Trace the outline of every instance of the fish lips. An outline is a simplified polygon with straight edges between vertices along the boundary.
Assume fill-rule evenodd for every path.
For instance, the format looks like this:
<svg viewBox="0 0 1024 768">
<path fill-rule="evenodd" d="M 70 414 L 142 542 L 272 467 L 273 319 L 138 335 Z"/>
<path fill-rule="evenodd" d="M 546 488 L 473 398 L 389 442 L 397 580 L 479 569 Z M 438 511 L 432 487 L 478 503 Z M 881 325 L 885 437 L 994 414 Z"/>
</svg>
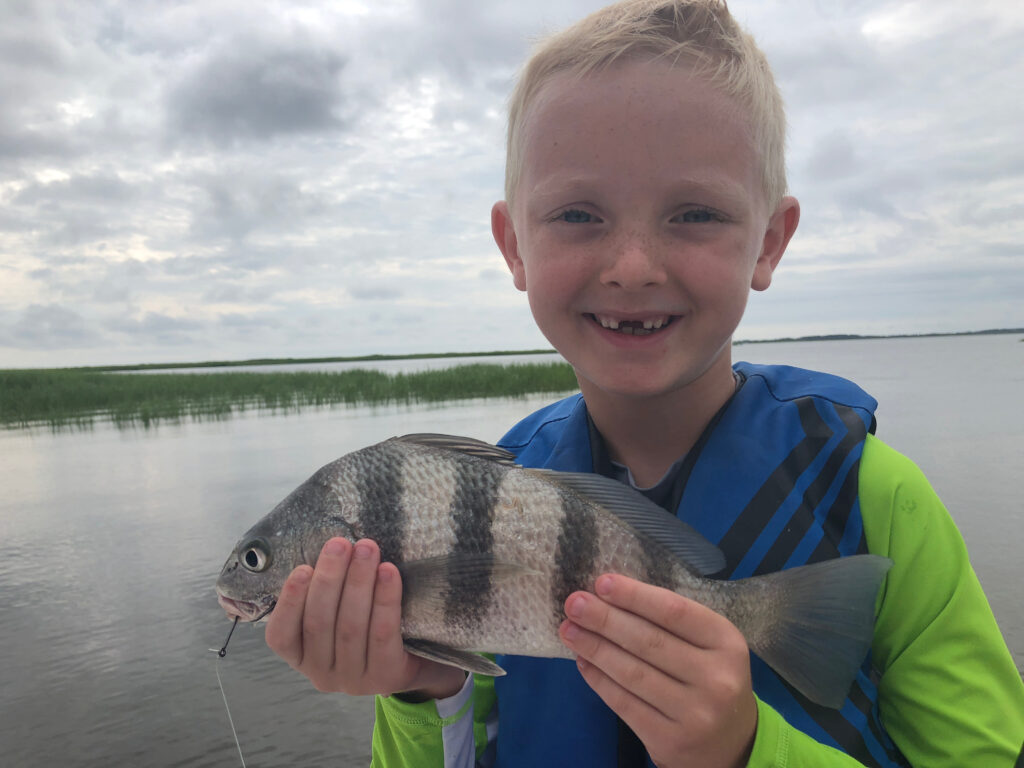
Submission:
<svg viewBox="0 0 1024 768">
<path fill-rule="evenodd" d="M 272 597 L 265 598 L 261 603 L 230 598 L 217 590 L 218 602 L 230 619 L 237 618 L 242 621 L 254 623 L 263 619 L 276 607 L 276 600 Z"/>
</svg>

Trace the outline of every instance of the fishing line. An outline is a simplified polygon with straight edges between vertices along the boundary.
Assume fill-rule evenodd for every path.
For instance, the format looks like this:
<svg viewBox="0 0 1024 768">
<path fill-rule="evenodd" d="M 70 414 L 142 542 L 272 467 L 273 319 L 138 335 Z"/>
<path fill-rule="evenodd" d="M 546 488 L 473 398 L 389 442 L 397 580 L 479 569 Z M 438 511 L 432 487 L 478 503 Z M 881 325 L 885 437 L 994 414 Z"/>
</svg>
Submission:
<svg viewBox="0 0 1024 768">
<path fill-rule="evenodd" d="M 227 701 L 226 695 L 219 672 L 219 667 L 220 659 L 226 656 L 226 651 L 228 643 L 234 630 L 238 623 L 239 619 L 236 615 L 233 625 L 230 630 L 223 646 L 219 649 L 207 649 L 210 651 L 216 653 L 218 658 L 215 661 L 215 669 L 216 677 L 224 703 L 232 733 L 235 741 L 242 767 L 246 767 L 240 744 Z"/>
</svg>

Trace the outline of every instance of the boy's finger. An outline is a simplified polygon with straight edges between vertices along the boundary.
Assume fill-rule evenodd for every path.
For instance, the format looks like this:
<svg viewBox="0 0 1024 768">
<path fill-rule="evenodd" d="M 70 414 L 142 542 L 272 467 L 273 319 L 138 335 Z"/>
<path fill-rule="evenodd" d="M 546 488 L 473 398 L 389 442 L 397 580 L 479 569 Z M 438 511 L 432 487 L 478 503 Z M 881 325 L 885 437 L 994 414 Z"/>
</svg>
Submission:
<svg viewBox="0 0 1024 768">
<path fill-rule="evenodd" d="M 701 648 L 707 649 L 720 647 L 724 636 L 738 635 L 738 630 L 724 617 L 703 605 L 666 589 L 647 584 L 618 574 L 604 574 L 598 578 L 595 584 L 595 592 L 604 602 L 641 617 L 655 625 L 664 628 L 671 634 Z"/>
<path fill-rule="evenodd" d="M 307 595 L 302 627 L 303 645 L 303 663 L 305 667 L 317 670 L 330 670 L 334 665 L 335 629 L 341 596 L 351 554 L 351 543 L 342 538 L 331 538 L 323 547 L 317 561 Z"/>
<path fill-rule="evenodd" d="M 343 592 L 341 596 L 339 618 L 335 632 L 335 657 L 337 666 L 351 676 L 361 676 L 365 671 L 367 660 L 367 640 L 372 609 L 377 567 L 379 563 L 379 549 L 375 542 L 367 539 L 358 541 L 353 549 Z"/>
<path fill-rule="evenodd" d="M 644 632 L 655 629 L 645 621 L 634 616 L 632 621 L 643 626 L 636 633 L 626 632 L 620 633 L 624 638 L 621 645 L 608 635 L 590 631 L 571 620 L 563 623 L 558 632 L 567 646 L 581 658 L 590 662 L 612 681 L 671 719 L 671 713 L 680 707 L 689 683 L 680 677 L 687 674 L 687 663 L 693 664 L 699 651 L 677 640 L 669 643 L 649 654 L 654 658 L 647 659 L 642 656 L 650 650 L 642 641 L 637 645 L 631 645 L 634 633 L 638 638 Z M 609 612 L 621 614 L 616 608 L 602 607 Z M 594 600 L 596 610 L 601 608 L 600 601 Z M 620 623 L 613 616 L 611 625 Z"/>
<path fill-rule="evenodd" d="M 391 563 L 382 563 L 378 566 L 372 607 L 367 654 L 367 667 L 372 670 L 385 671 L 387 666 L 394 666 L 402 658 L 404 651 L 401 633 L 401 610 L 402 588 L 400 575 L 396 566 Z"/>
<path fill-rule="evenodd" d="M 587 592 L 575 592 L 567 598 L 565 608 L 569 622 L 563 626 L 562 635 L 573 650 L 591 660 L 626 686 L 624 676 L 637 674 L 632 668 L 625 669 L 611 662 L 615 653 L 627 654 L 631 660 L 647 665 L 680 682 L 694 683 L 694 674 L 699 668 L 704 650 L 629 609 L 621 609 Z M 579 628 L 578 638 L 573 636 L 573 627 Z"/>
<path fill-rule="evenodd" d="M 613 711 L 639 736 L 645 735 L 654 731 L 677 727 L 672 718 L 667 716 L 634 692 L 621 685 L 597 665 L 581 657 L 577 659 L 577 666 L 586 682 L 604 702 Z"/>
<path fill-rule="evenodd" d="M 268 617 L 265 640 L 268 646 L 291 666 L 296 667 L 302 663 L 303 654 L 302 637 L 302 626 L 304 609 L 308 588 L 313 570 L 307 565 L 302 565 L 293 570 L 283 586 L 275 608 Z"/>
</svg>

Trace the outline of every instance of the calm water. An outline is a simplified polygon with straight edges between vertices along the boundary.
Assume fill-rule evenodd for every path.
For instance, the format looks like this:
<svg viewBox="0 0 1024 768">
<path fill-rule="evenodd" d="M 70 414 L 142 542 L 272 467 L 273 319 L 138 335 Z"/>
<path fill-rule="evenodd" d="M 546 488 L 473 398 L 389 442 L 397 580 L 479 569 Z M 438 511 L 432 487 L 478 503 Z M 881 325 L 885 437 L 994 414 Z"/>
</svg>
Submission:
<svg viewBox="0 0 1024 768">
<path fill-rule="evenodd" d="M 344 453 L 398 433 L 440 431 L 494 440 L 513 422 L 548 399 L 476 401 L 443 407 L 332 409 L 287 416 L 251 416 L 225 421 L 126 431 L 103 427 L 88 432 L 0 431 L 0 655 L 0 739 L 4 766 L 74 765 L 223 766 L 240 765 L 214 675 L 215 654 L 229 627 L 211 592 L 217 573 L 238 535 L 316 468 Z M 1023 576 L 1019 553 L 1024 511 L 1019 489 L 1024 475 L 1024 344 L 1013 336 L 739 345 L 734 358 L 814 367 L 850 376 L 881 400 L 878 435 L 919 462 L 957 519 L 1019 668 L 1024 668 L 1024 612 L 1017 594 Z M 370 700 L 318 693 L 265 648 L 262 629 L 240 627 L 220 668 L 248 766 L 368 764 L 372 706 Z"/>
</svg>

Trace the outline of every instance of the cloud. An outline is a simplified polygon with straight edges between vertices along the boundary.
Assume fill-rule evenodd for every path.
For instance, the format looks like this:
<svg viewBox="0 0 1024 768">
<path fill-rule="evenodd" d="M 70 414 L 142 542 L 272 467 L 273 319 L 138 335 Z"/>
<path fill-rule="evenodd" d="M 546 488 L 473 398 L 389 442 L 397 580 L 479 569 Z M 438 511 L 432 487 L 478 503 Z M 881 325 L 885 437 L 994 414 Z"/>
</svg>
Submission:
<svg viewBox="0 0 1024 768">
<path fill-rule="evenodd" d="M 254 4 L 240 0 L 84 0 L 70 4 L 23 0 L 7 7 L 0 33 L 0 357 L 5 365 L 280 356 L 534 347 L 544 344 L 489 235 L 489 208 L 503 192 L 504 99 L 532 40 L 603 5 L 601 0 L 483 4 L 469 0 L 395 0 Z M 790 187 L 802 202 L 802 223 L 768 293 L 755 295 L 742 331 L 749 337 L 867 330 L 916 331 L 1019 324 L 1024 210 L 1024 102 L 1013 97 L 1023 76 L 1024 11 L 1011 2 L 794 1 L 783 4 L 736 1 L 730 5 L 767 51 L 788 105 Z"/>
<path fill-rule="evenodd" d="M 384 299 L 388 300 L 400 298 L 403 293 L 400 289 L 392 285 L 372 284 L 360 285 L 349 286 L 347 290 L 348 295 L 357 300 L 379 300 Z"/>
<path fill-rule="evenodd" d="M 12 317 L 9 315 L 0 326 L 0 345 L 23 350 L 58 350 L 70 347 L 94 345 L 100 337 L 81 314 L 65 306 L 57 304 L 30 304 Z"/>
<path fill-rule="evenodd" d="M 200 137 L 221 146 L 246 141 L 265 141 L 279 136 L 336 131 L 343 127 L 341 115 L 344 105 L 341 76 L 345 61 L 338 53 L 301 35 L 270 41 L 241 37 L 231 38 L 189 67 L 168 95 L 166 106 L 169 132 L 189 137 Z"/>
<path fill-rule="evenodd" d="M 254 234 L 267 233 L 286 233 L 295 230 L 324 210 L 324 204 L 311 194 L 302 189 L 302 181 L 286 172 L 262 171 L 250 167 L 196 178 L 192 182 L 194 193 L 190 207 L 189 236 L 196 242 L 241 241 Z"/>
</svg>

